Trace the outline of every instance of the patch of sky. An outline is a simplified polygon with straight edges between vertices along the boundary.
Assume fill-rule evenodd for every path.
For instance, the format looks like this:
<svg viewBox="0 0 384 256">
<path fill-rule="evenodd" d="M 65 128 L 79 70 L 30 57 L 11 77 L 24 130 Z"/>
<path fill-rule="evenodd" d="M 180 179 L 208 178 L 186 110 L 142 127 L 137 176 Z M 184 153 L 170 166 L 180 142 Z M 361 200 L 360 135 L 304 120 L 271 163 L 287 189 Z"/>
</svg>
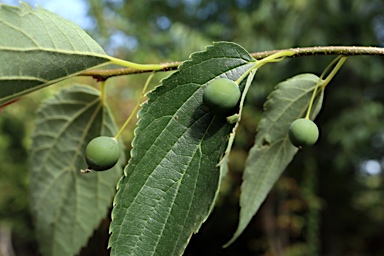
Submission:
<svg viewBox="0 0 384 256">
<path fill-rule="evenodd" d="M 83 0 L 67 0 L 63 1 L 59 0 L 52 0 L 48 1 L 44 0 L 22 0 L 26 3 L 32 6 L 32 7 L 41 6 L 41 7 L 57 14 L 64 18 L 73 22 L 80 26 L 82 28 L 86 30 L 95 28 L 95 23 L 92 18 L 88 14 L 88 2 Z M 2 3 L 19 6 L 21 1 L 17 0 L 1 0 L 0 2 Z"/>
<path fill-rule="evenodd" d="M 361 174 L 370 175 L 377 175 L 381 173 L 382 169 L 381 163 L 379 161 L 373 159 L 367 160 L 366 160 L 360 163 L 360 172 Z"/>
<path fill-rule="evenodd" d="M 160 29 L 165 30 L 169 29 L 172 24 L 171 20 L 167 17 L 165 16 L 161 16 L 156 19 L 156 21 L 157 25 Z"/>
<path fill-rule="evenodd" d="M 251 4 L 251 0 L 236 0 L 237 5 L 241 8 L 245 8 Z"/>
<path fill-rule="evenodd" d="M 211 3 L 207 3 L 205 7 L 201 8 L 197 11 L 197 16 L 200 20 L 204 20 L 208 18 L 210 16 L 214 14 L 218 11 L 218 7 L 217 3 L 213 2 L 209 2 Z"/>
<path fill-rule="evenodd" d="M 105 48 L 106 53 L 110 55 L 114 55 L 116 49 L 121 48 L 125 48 L 129 50 L 134 51 L 138 46 L 138 40 L 135 36 L 129 35 L 127 35 L 123 32 L 119 30 L 114 30 L 116 31 L 113 31 L 109 39 L 109 41 Z"/>
</svg>

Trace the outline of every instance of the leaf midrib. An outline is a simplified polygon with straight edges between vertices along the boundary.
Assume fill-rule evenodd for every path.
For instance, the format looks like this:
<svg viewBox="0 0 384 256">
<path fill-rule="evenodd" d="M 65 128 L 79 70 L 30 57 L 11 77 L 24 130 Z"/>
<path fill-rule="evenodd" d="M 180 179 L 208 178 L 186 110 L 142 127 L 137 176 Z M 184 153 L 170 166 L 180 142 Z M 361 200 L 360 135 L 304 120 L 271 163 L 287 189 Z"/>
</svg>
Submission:
<svg viewBox="0 0 384 256">
<path fill-rule="evenodd" d="M 280 111 L 280 114 L 274 119 L 269 119 L 272 121 L 270 126 L 266 128 L 265 127 L 265 131 L 262 137 L 263 138 L 268 134 L 277 121 L 276 120 L 280 119 L 286 112 L 287 108 L 288 109 L 296 102 L 300 99 L 302 99 L 310 91 L 312 91 L 312 86 L 310 90 L 309 87 L 307 90 L 299 88 L 304 92 L 294 99 L 295 100 L 290 99 L 288 100 L 289 104 L 286 104 L 286 107 L 282 109 L 285 111 Z M 260 146 L 260 142 L 261 144 L 263 140 L 261 139 L 259 144 L 257 145 Z M 304 108 L 304 112 L 305 110 L 307 108 Z"/>
<path fill-rule="evenodd" d="M 159 140 L 170 125 L 173 120 L 173 114 L 168 116 L 164 116 L 160 118 L 164 118 L 168 117 L 169 119 L 168 123 L 164 127 L 162 131 L 157 137 L 153 144 L 154 146 L 157 140 Z M 184 135 L 190 131 L 191 127 L 202 118 L 205 116 L 203 116 L 198 119 L 194 120 L 194 121 L 190 126 L 186 128 L 184 132 L 174 143 L 171 148 L 172 149 Z M 195 92 L 191 94 L 191 95 L 179 108 L 175 114 L 176 116 L 185 106 L 195 95 L 198 90 L 201 89 L 201 84 Z M 201 143 L 203 140 L 211 124 L 210 124 L 202 137 L 200 141 L 196 146 L 195 150 L 191 156 L 189 163 L 193 160 L 196 154 L 197 150 L 201 147 Z M 148 178 L 138 192 L 136 197 L 132 201 L 132 202 L 125 212 L 127 213 L 132 205 L 137 201 L 138 195 L 140 195 L 148 181 Z M 189 165 L 187 165 L 183 171 L 179 180 L 173 184 L 179 183 L 178 188 L 182 182 L 183 178 L 184 178 Z M 151 146 L 145 153 L 140 160 L 136 165 L 137 166 L 142 162 L 145 157 L 149 152 L 153 146 Z M 139 247 L 138 244 L 140 240 L 139 238 L 132 247 L 135 251 Z M 168 151 L 157 165 L 158 167 L 162 161 L 166 158 L 170 151 Z M 169 218 L 170 214 L 168 214 L 166 220 L 162 226 L 165 226 Z M 187 211 L 190 212 L 191 206 L 192 201 L 191 200 Z M 148 223 L 146 220 L 144 227 L 140 230 L 144 230 Z M 159 243 L 161 236 L 157 236 L 157 244 Z M 177 196 L 177 192 L 173 198 L 173 204 Z M 168 213 L 174 208 L 170 207 Z M 154 168 L 151 174 L 157 169 L 158 168 Z M 164 228 L 160 231 L 163 232 Z M 157 206 L 161 200 L 159 200 Z M 163 192 L 166 194 L 166 191 Z M 161 199 L 164 200 L 164 197 Z M 193 197 L 195 196 L 193 193 Z"/>
<path fill-rule="evenodd" d="M 110 56 L 106 54 L 97 53 L 85 51 L 76 51 L 75 49 L 71 50 L 67 50 L 52 48 L 45 47 L 37 48 L 24 48 L 8 47 L 0 46 L 0 52 L 2 51 L 17 52 L 40 52 L 38 51 L 57 54 L 58 53 L 68 55 L 73 55 L 98 57 L 110 60 Z"/>
<path fill-rule="evenodd" d="M 95 105 L 95 104 L 99 103 L 99 105 L 93 113 L 87 126 L 83 131 L 80 141 L 84 141 L 84 138 L 89 130 L 91 125 L 96 117 L 102 106 L 100 103 L 100 98 L 98 96 L 95 100 L 86 105 L 79 111 L 77 113 L 63 128 L 59 134 L 55 139 L 60 137 L 65 131 L 72 123 L 89 109 Z M 69 170 L 73 169 L 75 160 L 77 159 L 80 153 L 80 150 L 82 143 L 78 143 L 78 147 L 75 154 L 74 154 L 71 162 L 67 168 L 62 171 L 65 173 L 64 170 Z M 55 222 L 53 223 L 59 223 L 58 221 L 62 215 L 62 208 L 65 207 L 64 202 L 66 200 L 61 200 L 59 205 L 57 205 L 57 209 L 56 213 Z M 75 194 L 79 194 L 77 190 L 78 186 L 76 186 L 77 182 L 77 177 L 75 172 L 69 172 L 73 179 L 68 179 L 68 183 L 72 180 L 74 181 L 74 186 Z M 77 208 L 78 210 L 79 200 L 78 202 L 79 197 L 76 197 L 76 200 L 74 214 L 76 223 L 82 223 L 78 219 Z M 54 242 L 56 237 L 57 231 L 57 225 L 53 225 L 52 235 Z M 76 237 L 72 232 L 71 239 L 75 239 Z M 76 232 L 74 227 L 70 230 L 73 232 Z M 53 243 L 54 246 L 60 244 L 58 243 Z M 52 253 L 54 252 L 54 248 L 52 246 Z M 71 244 L 74 244 L 73 240 Z M 63 185 L 63 190 L 65 187 Z M 56 144 L 55 142 L 52 144 Z"/>
<path fill-rule="evenodd" d="M 195 149 L 191 155 L 189 162 L 189 164 L 185 166 L 181 175 L 180 179 L 178 180 L 164 192 L 164 194 L 176 184 L 177 184 L 177 189 L 176 187 L 177 191 L 182 183 L 183 178 L 184 179 L 191 162 L 194 160 L 197 153 L 198 153 L 199 151 L 202 156 L 203 154 L 201 150 L 201 144 L 203 141 L 212 123 L 213 119 L 212 119 L 210 124 L 208 126 L 204 134 L 195 148 Z M 173 206 L 169 208 L 167 216 L 162 226 L 163 227 L 160 234 L 156 237 L 158 238 L 156 244 L 155 248 L 157 248 L 157 244 L 158 245 L 164 231 L 164 227 L 168 221 L 169 217 L 171 216 L 170 213 L 172 211 L 173 207 Z M 195 198 L 195 193 L 192 193 L 192 200 L 189 202 L 188 207 L 185 211 L 190 212 L 192 203 L 194 198 Z M 155 209 L 160 203 L 164 201 L 164 197 L 163 196 L 153 208 Z M 135 251 L 139 248 L 138 244 L 140 240 L 137 240 L 134 246 L 133 247 Z M 174 205 L 175 200 L 179 194 L 175 193 L 172 200 L 172 205 Z M 190 127 L 185 130 L 185 131 L 182 136 L 179 137 L 182 138 L 184 134 L 188 133 L 189 132 L 191 128 Z M 198 180 L 198 175 L 196 175 L 196 178 L 194 184 L 194 192 L 196 188 L 196 180 Z M 146 225 L 141 229 L 145 230 L 148 225 L 149 221 L 145 221 Z M 199 166 L 201 166 L 201 157 L 199 161 Z M 198 122 L 201 119 L 197 119 L 194 123 Z M 184 224 L 188 218 L 184 218 Z M 180 140 L 178 140 L 173 144 L 175 145 Z M 133 204 L 136 200 L 137 196 L 132 203 Z M 141 187 L 145 187 L 146 183 Z M 165 155 L 163 159 L 167 157 Z M 179 239 L 176 241 L 179 241 L 180 237 L 179 235 Z M 176 248 L 177 247 L 172 248 L 175 250 Z M 168 155 L 169 151 L 167 154 Z"/>
<path fill-rule="evenodd" d="M 80 116 L 87 110 L 99 102 L 99 98 L 96 98 L 96 99 L 88 104 L 83 108 L 67 122 L 66 123 L 58 133 L 58 134 L 50 144 L 50 146 L 46 147 L 45 147 L 41 150 L 47 150 L 50 148 L 54 148 L 57 142 L 57 141 L 71 124 Z M 33 208 L 40 208 L 40 203 L 44 202 L 42 200 L 48 192 L 51 187 L 56 179 L 51 182 L 51 183 L 49 187 L 41 194 L 40 201 L 39 203 L 35 203 L 35 207 Z M 52 156 L 50 152 L 52 151 L 49 151 L 41 162 L 42 162 L 41 166 L 45 166 L 45 162 L 46 164 L 48 160 L 49 161 Z M 34 150 L 36 155 L 40 149 L 38 148 Z M 63 172 L 69 168 L 68 166 L 67 168 L 63 169 Z M 62 104 L 62 102 L 61 101 L 56 104 Z M 37 136 L 41 136 L 38 133 Z M 77 158 L 77 155 L 73 156 Z M 40 169 L 39 172 L 41 171 Z"/>
</svg>

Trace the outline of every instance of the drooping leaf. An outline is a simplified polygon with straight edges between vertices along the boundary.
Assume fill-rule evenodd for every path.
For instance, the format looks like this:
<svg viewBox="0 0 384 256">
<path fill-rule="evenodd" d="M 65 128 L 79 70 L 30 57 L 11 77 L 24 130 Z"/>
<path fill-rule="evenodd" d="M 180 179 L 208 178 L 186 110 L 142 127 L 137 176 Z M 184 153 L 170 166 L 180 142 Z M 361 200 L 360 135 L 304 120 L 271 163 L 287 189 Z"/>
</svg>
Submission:
<svg viewBox="0 0 384 256">
<path fill-rule="evenodd" d="M 220 180 L 220 173 L 218 163 L 224 152 L 229 134 L 233 127 L 225 118 L 210 114 L 202 104 L 202 95 L 204 86 L 213 79 L 219 77 L 226 77 L 233 80 L 237 79 L 254 64 L 254 59 L 242 48 L 236 44 L 221 42 L 208 47 L 206 51 L 193 54 L 190 61 L 186 61 L 179 70 L 163 81 L 162 85 L 148 95 L 149 99 L 140 112 L 138 126 L 133 144 L 132 156 L 125 170 L 125 176 L 120 180 L 112 214 L 110 246 L 112 255 L 180 255 L 184 250 L 192 234 L 196 232 L 207 217 L 213 204 Z M 244 80 L 240 87 L 242 91 L 245 83 Z"/>
<path fill-rule="evenodd" d="M 23 2 L 20 7 L 11 6 L 0 3 L 0 105 L 19 97 L 74 75 L 84 70 L 109 62 L 108 57 L 100 46 L 77 25 L 64 19 L 57 15 L 42 8 L 35 9 Z"/>
<path fill-rule="evenodd" d="M 299 117 L 304 117 L 314 90 L 320 78 L 312 74 L 301 74 L 278 84 L 276 88 L 271 94 L 265 105 L 265 111 L 260 122 L 254 145 L 251 149 L 247 158 L 241 189 L 240 204 L 241 207 L 239 225 L 233 237 L 227 245 L 231 244 L 242 233 L 265 199 L 272 187 L 288 164 L 291 162 L 298 149 L 291 144 L 288 137 L 288 131 L 290 123 Z M 317 97 L 313 107 L 311 118 L 313 120 L 319 112 L 321 108 L 323 95 L 322 92 Z"/>
<path fill-rule="evenodd" d="M 31 167 L 30 182 L 32 211 L 40 247 L 43 255 L 56 256 L 62 255 L 68 256 L 77 254 L 81 247 L 85 245 L 94 230 L 105 216 L 111 206 L 117 182 L 122 174 L 121 166 L 124 161 L 123 151 L 120 161 L 115 167 L 107 171 L 84 174 L 79 170 L 87 167 L 84 158 L 85 147 L 91 139 L 100 135 L 112 136 L 116 134 L 116 127 L 109 109 L 101 104 L 98 91 L 90 87 L 76 85 L 60 92 L 56 97 L 46 100 L 39 111 L 30 152 Z"/>
</svg>

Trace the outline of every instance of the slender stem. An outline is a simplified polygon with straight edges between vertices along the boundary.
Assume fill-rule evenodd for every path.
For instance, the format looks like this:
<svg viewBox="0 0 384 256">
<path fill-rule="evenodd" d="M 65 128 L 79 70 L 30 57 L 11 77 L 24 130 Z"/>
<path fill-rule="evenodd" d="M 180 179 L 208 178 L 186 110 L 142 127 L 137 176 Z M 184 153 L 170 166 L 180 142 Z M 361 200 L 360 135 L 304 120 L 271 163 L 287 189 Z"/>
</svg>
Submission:
<svg viewBox="0 0 384 256">
<path fill-rule="evenodd" d="M 104 106 L 106 102 L 106 90 L 105 86 L 106 88 L 105 84 L 106 82 L 107 81 L 104 80 L 100 81 L 100 97 L 101 105 Z"/>
<path fill-rule="evenodd" d="M 243 79 L 249 75 L 249 73 L 253 72 L 251 71 L 258 69 L 256 68 L 257 64 L 256 61 L 252 66 L 251 68 L 250 68 L 239 77 L 235 82 L 238 86 L 240 84 Z"/>
<path fill-rule="evenodd" d="M 290 51 L 294 53 L 292 55 L 286 57 L 297 57 L 313 55 L 342 55 L 346 56 L 363 55 L 369 55 L 384 56 L 384 48 L 367 46 L 320 46 L 316 47 L 311 47 L 295 48 L 258 52 L 252 53 L 251 56 L 256 59 L 262 59 L 279 52 Z M 91 76 L 99 80 L 104 80 L 110 77 L 157 71 L 169 71 L 176 70 L 182 62 L 172 62 L 156 64 L 151 64 L 147 65 L 143 64 L 138 64 L 133 69 L 131 64 L 135 64 L 136 63 L 127 62 L 117 59 L 111 57 L 111 61 L 116 64 L 124 62 L 124 66 L 130 66 L 130 68 L 107 70 L 91 70 L 85 71 L 79 74 L 81 76 Z"/>
<path fill-rule="evenodd" d="M 344 56 L 339 56 L 331 62 L 322 73 L 318 81 L 312 94 L 312 95 L 307 111 L 305 118 L 310 120 L 310 115 L 312 106 L 319 87 L 323 90 L 325 87 L 332 79 L 340 69 L 346 60 L 348 58 Z M 327 77 L 325 80 L 322 80 L 325 75 L 334 64 L 337 63 L 336 65 L 331 72 Z"/>
<path fill-rule="evenodd" d="M 115 136 L 114 138 L 117 139 L 121 134 L 128 124 L 133 117 L 137 110 L 140 105 L 141 100 L 144 96 L 148 86 L 155 73 L 154 71 L 147 79 L 145 84 L 142 90 L 141 95 L 136 104 L 133 110 L 123 125 Z"/>
<path fill-rule="evenodd" d="M 347 57 L 341 57 L 338 61 L 335 67 L 327 77 L 324 81 L 321 86 L 323 87 L 321 88 L 325 88 L 337 73 L 344 63 L 346 61 Z"/>
<path fill-rule="evenodd" d="M 284 50 L 278 51 L 267 56 L 261 59 L 258 63 L 258 67 L 259 67 L 267 63 L 273 62 L 277 62 L 281 61 L 287 57 L 291 57 L 294 56 L 295 52 L 291 50 L 287 49 L 289 50 Z"/>
<path fill-rule="evenodd" d="M 144 71 L 158 71 L 163 69 L 163 68 L 162 64 L 140 64 L 132 62 L 127 61 L 120 59 L 112 57 L 109 57 L 109 58 L 113 64 L 118 64 L 116 65 L 124 66 L 128 68 Z"/>
<path fill-rule="evenodd" d="M 317 46 L 315 47 L 308 47 L 296 48 L 284 49 L 286 50 L 290 50 L 294 52 L 294 56 L 293 54 L 292 57 L 306 56 L 311 55 L 343 55 L 347 56 L 360 55 L 384 55 L 384 48 L 379 47 L 363 46 Z M 279 52 L 285 50 L 274 50 L 272 51 L 268 51 L 252 53 L 251 56 L 257 59 L 266 57 L 274 53 Z"/>
<path fill-rule="evenodd" d="M 278 62 L 283 60 L 287 57 L 292 56 L 293 52 L 288 50 L 289 51 L 283 51 L 275 53 L 259 61 L 254 62 L 254 63 L 251 68 L 250 68 L 245 72 L 236 80 L 236 84 L 239 85 L 244 78 L 251 72 L 254 70 L 256 70 L 262 66 L 268 63 L 274 62 Z"/>
</svg>

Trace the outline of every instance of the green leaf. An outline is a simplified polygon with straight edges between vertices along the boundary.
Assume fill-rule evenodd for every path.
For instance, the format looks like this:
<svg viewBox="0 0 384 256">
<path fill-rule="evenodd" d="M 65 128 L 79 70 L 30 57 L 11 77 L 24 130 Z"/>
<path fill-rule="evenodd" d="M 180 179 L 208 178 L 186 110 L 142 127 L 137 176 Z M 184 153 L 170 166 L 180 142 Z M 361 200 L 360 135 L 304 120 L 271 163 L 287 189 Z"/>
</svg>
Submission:
<svg viewBox="0 0 384 256">
<path fill-rule="evenodd" d="M 112 200 L 116 190 L 116 184 L 122 173 L 123 156 L 113 169 L 103 172 L 92 172 L 84 175 L 80 170 L 87 167 L 84 158 L 85 145 L 93 138 L 100 135 L 113 136 L 116 132 L 116 127 L 109 109 L 101 104 L 99 92 L 91 87 L 76 85 L 60 92 L 56 97 L 46 100 L 39 111 L 30 152 L 31 170 L 30 182 L 32 211 L 34 219 L 41 250 L 43 255 L 68 256 L 77 254 L 81 247 L 85 245 L 88 239 L 101 220 L 107 215 L 108 210 L 112 205 Z"/>
<path fill-rule="evenodd" d="M 220 182 L 220 172 L 218 164 L 224 152 L 229 134 L 233 127 L 225 118 L 211 115 L 202 104 L 202 95 L 204 86 L 213 79 L 220 76 L 235 80 L 254 65 L 254 59 L 241 47 L 232 43 L 221 42 L 208 47 L 206 51 L 193 54 L 190 61 L 186 61 L 177 71 L 163 81 L 162 85 L 148 95 L 149 99 L 140 112 L 138 126 L 133 144 L 132 156 L 125 170 L 125 176 L 120 180 L 112 214 L 110 246 L 112 255 L 180 255 L 184 250 L 192 234 L 197 232 L 207 217 L 213 204 Z M 245 82 L 240 86 L 243 91 Z"/>
<path fill-rule="evenodd" d="M 312 74 L 301 74 L 278 84 L 276 89 L 272 92 L 268 100 L 265 105 L 265 111 L 260 122 L 254 145 L 249 152 L 243 177 L 243 182 L 241 188 L 240 205 L 241 207 L 239 225 L 232 239 L 225 245 L 227 246 L 237 239 L 237 238 L 244 230 L 263 202 L 277 180 L 283 171 L 292 160 L 298 149 L 291 144 L 288 137 L 288 131 L 290 123 L 299 117 L 304 117 L 314 90 L 320 78 Z M 312 112 L 311 119 L 313 120 L 320 111 L 322 103 L 323 93 L 317 96 Z"/>
<path fill-rule="evenodd" d="M 100 46 L 77 25 L 64 19 L 57 15 L 42 8 L 34 9 L 28 5 L 23 3 L 18 7 L 0 4 L 0 64 L 0 105 L 26 94 L 42 88 L 74 75 L 84 70 L 109 62 L 108 57 Z"/>
</svg>

